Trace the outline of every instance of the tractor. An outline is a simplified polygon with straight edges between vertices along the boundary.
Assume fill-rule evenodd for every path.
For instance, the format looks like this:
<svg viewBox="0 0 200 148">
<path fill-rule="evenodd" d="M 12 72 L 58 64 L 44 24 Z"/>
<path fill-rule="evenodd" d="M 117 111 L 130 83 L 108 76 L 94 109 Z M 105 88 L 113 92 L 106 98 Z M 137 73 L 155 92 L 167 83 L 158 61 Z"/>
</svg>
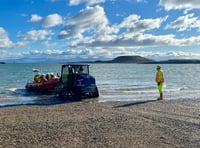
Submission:
<svg viewBox="0 0 200 148">
<path fill-rule="evenodd" d="M 68 99 L 74 101 L 79 101 L 86 98 L 95 98 L 99 96 L 99 94 L 98 89 L 96 85 L 95 78 L 89 74 L 89 65 L 83 64 L 64 64 L 66 65 L 62 65 L 60 80 L 60 83 L 55 89 L 56 94 L 60 97 Z"/>
</svg>

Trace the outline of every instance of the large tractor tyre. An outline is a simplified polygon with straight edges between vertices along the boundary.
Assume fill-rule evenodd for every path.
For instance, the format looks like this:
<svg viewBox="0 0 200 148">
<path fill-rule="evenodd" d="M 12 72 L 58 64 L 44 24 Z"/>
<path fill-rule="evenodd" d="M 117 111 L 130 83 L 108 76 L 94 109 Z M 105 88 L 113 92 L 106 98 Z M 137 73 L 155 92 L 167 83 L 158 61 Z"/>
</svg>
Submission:
<svg viewBox="0 0 200 148">
<path fill-rule="evenodd" d="M 99 95 L 98 88 L 96 86 L 94 93 L 93 91 L 93 96 L 94 98 L 99 97 Z"/>
<path fill-rule="evenodd" d="M 73 101 L 81 101 L 82 99 L 81 95 L 81 91 L 79 89 L 75 89 L 72 94 L 73 98 Z"/>
</svg>

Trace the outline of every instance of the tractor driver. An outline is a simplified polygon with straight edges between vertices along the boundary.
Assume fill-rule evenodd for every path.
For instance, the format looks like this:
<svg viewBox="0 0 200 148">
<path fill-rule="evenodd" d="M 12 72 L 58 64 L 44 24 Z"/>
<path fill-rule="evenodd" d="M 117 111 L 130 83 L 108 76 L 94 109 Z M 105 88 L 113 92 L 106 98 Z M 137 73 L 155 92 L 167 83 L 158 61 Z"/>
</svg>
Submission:
<svg viewBox="0 0 200 148">
<path fill-rule="evenodd" d="M 78 74 L 85 74 L 84 67 L 82 66 L 80 66 L 78 70 Z"/>
</svg>

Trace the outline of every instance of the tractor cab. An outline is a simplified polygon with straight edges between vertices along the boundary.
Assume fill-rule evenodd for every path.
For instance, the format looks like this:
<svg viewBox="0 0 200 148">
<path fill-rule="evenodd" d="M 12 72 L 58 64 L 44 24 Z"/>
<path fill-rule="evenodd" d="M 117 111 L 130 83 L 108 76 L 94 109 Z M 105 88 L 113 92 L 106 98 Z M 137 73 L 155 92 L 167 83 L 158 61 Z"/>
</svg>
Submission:
<svg viewBox="0 0 200 148">
<path fill-rule="evenodd" d="M 89 74 L 89 65 L 77 64 L 65 64 L 67 65 L 62 65 L 61 75 L 60 79 L 60 83 L 58 87 L 55 89 L 56 93 L 57 94 L 61 97 L 76 100 L 80 100 L 84 98 L 94 98 L 99 96 L 99 94 L 98 89 L 96 85 L 95 78 Z"/>
</svg>

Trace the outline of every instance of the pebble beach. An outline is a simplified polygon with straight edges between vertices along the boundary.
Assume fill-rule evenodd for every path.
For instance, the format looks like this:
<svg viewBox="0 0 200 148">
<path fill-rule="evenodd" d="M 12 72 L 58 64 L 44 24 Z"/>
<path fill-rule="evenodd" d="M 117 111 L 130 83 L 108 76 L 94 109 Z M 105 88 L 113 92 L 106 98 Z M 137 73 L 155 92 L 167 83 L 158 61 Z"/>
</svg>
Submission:
<svg viewBox="0 0 200 148">
<path fill-rule="evenodd" d="M 101 102 L 91 100 L 87 100 L 79 102 L 66 102 L 58 104 L 46 105 L 24 105 L 5 107 L 0 108 L 0 147 L 13 148 L 29 148 L 27 147 L 36 148 L 62 148 L 90 148 L 109 148 L 107 147 L 116 148 L 158 148 L 180 148 L 200 148 L 200 99 L 182 99 L 180 100 L 170 100 L 158 101 L 150 100 L 146 101 L 116 102 Z"/>
</svg>

